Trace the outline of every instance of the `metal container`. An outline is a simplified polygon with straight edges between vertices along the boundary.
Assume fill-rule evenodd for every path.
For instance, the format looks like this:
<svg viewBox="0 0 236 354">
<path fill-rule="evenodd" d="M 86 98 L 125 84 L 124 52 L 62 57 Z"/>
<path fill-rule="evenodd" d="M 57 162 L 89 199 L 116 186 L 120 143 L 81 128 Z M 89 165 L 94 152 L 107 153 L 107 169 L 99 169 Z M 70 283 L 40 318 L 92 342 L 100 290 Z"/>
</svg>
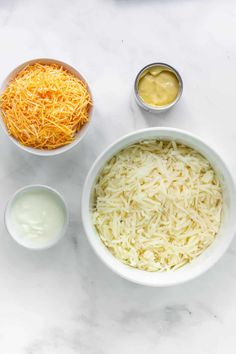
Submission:
<svg viewBox="0 0 236 354">
<path fill-rule="evenodd" d="M 146 66 L 142 69 L 140 71 L 137 75 L 135 80 L 134 87 L 135 98 L 138 105 L 143 109 L 149 112 L 154 113 L 159 113 L 164 112 L 168 110 L 174 106 L 179 100 L 182 94 L 183 90 L 183 82 L 181 77 L 179 73 L 176 69 L 169 65 L 164 63 L 153 63 Z M 139 95 L 138 90 L 138 85 L 139 81 L 145 72 L 149 69 L 157 66 L 165 68 L 174 73 L 178 80 L 179 84 L 179 91 L 177 96 L 175 100 L 169 104 L 164 106 L 152 106 L 144 102 Z"/>
</svg>

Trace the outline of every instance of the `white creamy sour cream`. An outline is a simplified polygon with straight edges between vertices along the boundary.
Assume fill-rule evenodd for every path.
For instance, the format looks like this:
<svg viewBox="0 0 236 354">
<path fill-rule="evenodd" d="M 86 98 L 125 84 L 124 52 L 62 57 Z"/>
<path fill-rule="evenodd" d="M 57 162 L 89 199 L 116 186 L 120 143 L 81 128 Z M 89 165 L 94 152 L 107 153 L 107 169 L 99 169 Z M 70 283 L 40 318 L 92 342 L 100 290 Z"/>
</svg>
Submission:
<svg viewBox="0 0 236 354">
<path fill-rule="evenodd" d="M 9 214 L 10 231 L 14 239 L 26 247 L 35 248 L 46 248 L 54 244 L 59 239 L 66 221 L 66 216 L 65 207 L 59 195 L 52 190 L 40 187 L 32 188 L 30 188 L 22 191 L 13 199 Z"/>
</svg>

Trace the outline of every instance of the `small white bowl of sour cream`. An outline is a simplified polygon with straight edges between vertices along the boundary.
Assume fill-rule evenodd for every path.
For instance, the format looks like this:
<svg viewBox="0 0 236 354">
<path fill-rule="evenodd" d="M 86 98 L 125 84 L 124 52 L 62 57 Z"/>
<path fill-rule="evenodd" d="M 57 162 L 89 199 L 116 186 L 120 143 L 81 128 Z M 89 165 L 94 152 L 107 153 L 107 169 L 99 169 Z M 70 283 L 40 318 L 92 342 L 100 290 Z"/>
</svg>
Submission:
<svg viewBox="0 0 236 354">
<path fill-rule="evenodd" d="M 68 223 L 68 209 L 64 199 L 61 194 L 49 186 L 43 185 L 29 185 L 16 191 L 7 204 L 5 212 L 5 224 L 9 233 L 16 242 L 27 248 L 35 250 L 40 250 L 49 248 L 56 244 L 64 235 L 66 231 Z"/>
</svg>

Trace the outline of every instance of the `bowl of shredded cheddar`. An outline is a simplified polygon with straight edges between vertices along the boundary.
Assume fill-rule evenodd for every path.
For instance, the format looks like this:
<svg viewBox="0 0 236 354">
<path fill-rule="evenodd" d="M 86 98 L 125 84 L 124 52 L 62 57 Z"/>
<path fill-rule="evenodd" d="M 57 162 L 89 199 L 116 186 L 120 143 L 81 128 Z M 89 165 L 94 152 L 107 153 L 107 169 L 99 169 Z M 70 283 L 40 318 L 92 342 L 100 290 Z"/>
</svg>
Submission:
<svg viewBox="0 0 236 354">
<path fill-rule="evenodd" d="M 81 74 L 72 67 L 65 63 L 51 59 L 35 59 L 22 64 L 10 73 L 3 83 L 0 93 L 0 111 L 1 117 L 0 122 L 4 131 L 17 146 L 33 154 L 44 156 L 50 156 L 62 153 L 70 149 L 79 143 L 85 135 L 88 129 L 92 113 L 92 95 L 87 83 Z"/>
</svg>

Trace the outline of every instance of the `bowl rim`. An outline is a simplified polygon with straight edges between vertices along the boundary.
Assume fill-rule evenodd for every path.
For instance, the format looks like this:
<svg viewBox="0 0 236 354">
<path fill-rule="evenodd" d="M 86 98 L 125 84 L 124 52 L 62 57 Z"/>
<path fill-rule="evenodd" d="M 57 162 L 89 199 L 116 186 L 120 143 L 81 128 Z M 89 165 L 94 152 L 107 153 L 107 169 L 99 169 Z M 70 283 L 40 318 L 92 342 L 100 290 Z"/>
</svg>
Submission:
<svg viewBox="0 0 236 354">
<path fill-rule="evenodd" d="M 232 209 L 236 211 L 236 191 L 235 182 L 229 169 L 218 153 L 209 145 L 196 135 L 180 129 L 165 127 L 156 127 L 137 130 L 121 137 L 104 149 L 102 153 L 98 156 L 92 165 L 88 173 L 83 186 L 81 201 L 81 215 L 83 227 L 87 238 L 92 248 L 97 255 L 106 266 L 115 273 L 125 279 L 138 284 L 155 287 L 166 287 L 181 284 L 191 280 L 199 276 L 204 273 L 214 265 L 224 254 L 230 245 L 234 237 L 236 229 L 236 219 L 232 227 L 232 231 L 218 253 L 213 253 L 211 257 L 205 260 L 202 266 L 202 262 L 190 272 L 185 272 L 183 277 L 176 277 L 170 280 L 166 279 L 164 275 L 170 272 L 149 272 L 130 267 L 115 258 L 102 242 L 96 232 L 92 224 L 89 206 L 91 196 L 96 179 L 107 161 L 114 155 L 129 145 L 136 141 L 147 140 L 156 137 L 152 136 L 138 137 L 140 134 L 151 133 L 156 134 L 157 139 L 160 132 L 167 135 L 176 134 L 182 135 L 182 139 L 184 144 L 184 138 L 189 138 L 194 140 L 198 144 L 214 155 L 215 159 L 221 163 L 220 167 L 224 172 L 228 179 L 232 193 Z M 148 274 L 158 273 L 158 278 L 154 281 Z M 130 141 L 126 141 L 133 137 L 138 139 Z M 178 139 L 175 135 L 172 139 Z M 199 147 L 200 153 L 204 155 Z M 141 274 L 146 274 L 142 278 Z M 206 249 L 203 253 L 207 251 Z M 184 269 L 184 267 L 179 269 Z"/>
<path fill-rule="evenodd" d="M 0 111 L 0 125 L 4 133 L 14 145 L 23 151 L 25 151 L 33 155 L 46 157 L 51 156 L 55 156 L 64 153 L 68 151 L 80 143 L 86 135 L 91 124 L 92 119 L 94 110 L 94 99 L 89 85 L 87 81 L 83 75 L 76 69 L 72 66 L 62 61 L 56 59 L 48 58 L 36 58 L 24 62 L 20 64 L 12 70 L 10 72 L 5 78 L 2 82 L 0 88 L 0 95 L 8 85 L 11 79 L 17 76 L 18 73 L 28 65 L 32 65 L 36 63 L 49 64 L 57 64 L 64 67 L 66 69 L 82 80 L 86 85 L 91 98 L 92 104 L 89 110 L 89 119 L 87 123 L 83 126 L 78 134 L 75 138 L 71 143 L 55 149 L 51 150 L 46 150 L 25 146 L 21 144 L 13 137 L 8 133 L 6 126 L 3 120 L 1 110 Z"/>
<path fill-rule="evenodd" d="M 4 216 L 4 223 L 7 230 L 12 239 L 21 246 L 28 249 L 35 251 L 41 250 L 48 249 L 52 247 L 58 243 L 65 235 L 69 224 L 69 211 L 68 206 L 62 194 L 55 189 L 47 185 L 41 184 L 31 184 L 22 187 L 16 190 L 10 198 L 7 203 L 5 207 Z M 23 242 L 12 233 L 10 229 L 10 213 L 12 206 L 18 195 L 22 193 L 31 190 L 45 190 L 57 196 L 60 201 L 62 205 L 65 217 L 64 224 L 61 231 L 55 239 L 50 243 L 46 245 L 37 247 L 30 246 Z"/>
</svg>

